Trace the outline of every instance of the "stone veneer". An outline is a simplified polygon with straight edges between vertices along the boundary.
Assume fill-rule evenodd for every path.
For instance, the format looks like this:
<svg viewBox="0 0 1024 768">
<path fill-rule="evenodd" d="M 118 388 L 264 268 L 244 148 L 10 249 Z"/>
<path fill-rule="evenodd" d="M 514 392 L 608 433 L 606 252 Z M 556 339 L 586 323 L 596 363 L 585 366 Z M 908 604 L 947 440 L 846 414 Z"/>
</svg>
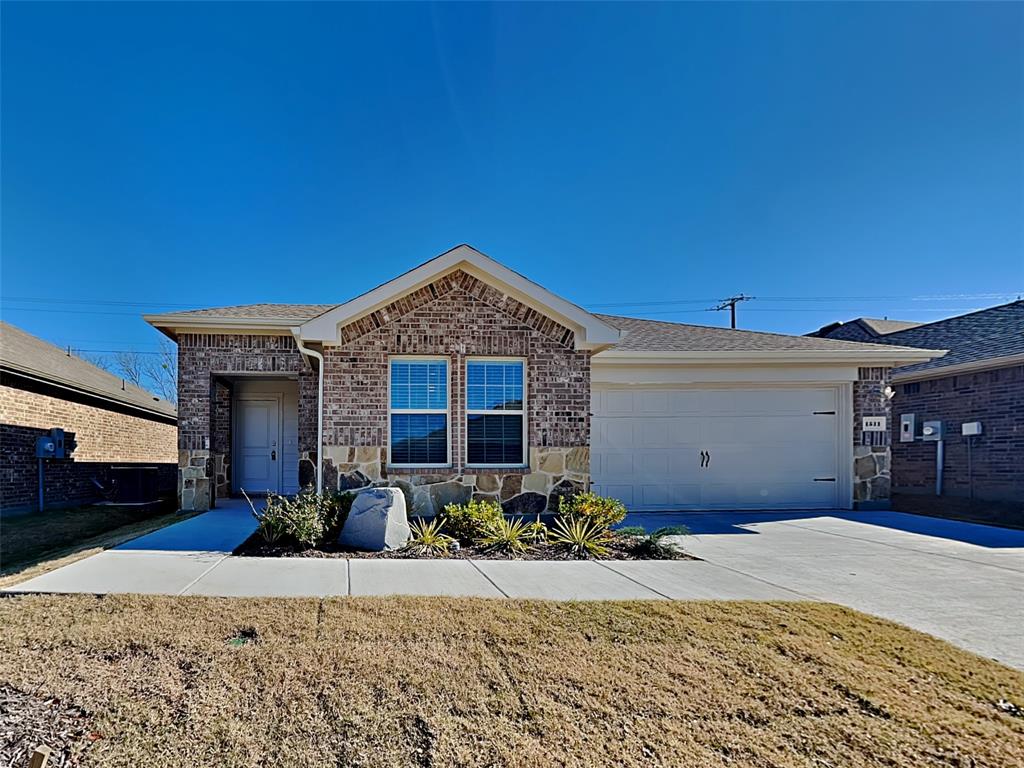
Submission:
<svg viewBox="0 0 1024 768">
<path fill-rule="evenodd" d="M 884 416 L 891 423 L 891 400 L 885 394 L 885 389 L 888 384 L 891 369 L 884 367 L 865 367 L 858 369 L 858 380 L 853 384 L 854 452 L 854 503 L 860 504 L 886 503 L 890 497 L 891 477 L 891 445 L 890 430 L 879 432 L 863 432 L 862 427 L 863 416 Z"/>
<path fill-rule="evenodd" d="M 564 448 L 552 447 L 531 447 L 529 468 L 502 470 L 475 470 L 468 468 L 462 473 L 434 469 L 430 474 L 418 473 L 408 474 L 406 470 L 389 470 L 386 461 L 387 448 L 344 446 L 325 447 L 325 488 L 343 491 L 381 485 L 401 488 L 405 494 L 409 513 L 420 516 L 434 516 L 448 504 L 465 502 L 471 499 L 489 499 L 500 503 L 507 514 L 538 514 L 548 511 L 557 511 L 561 497 L 585 490 L 589 483 L 589 449 L 585 447 Z"/>
</svg>

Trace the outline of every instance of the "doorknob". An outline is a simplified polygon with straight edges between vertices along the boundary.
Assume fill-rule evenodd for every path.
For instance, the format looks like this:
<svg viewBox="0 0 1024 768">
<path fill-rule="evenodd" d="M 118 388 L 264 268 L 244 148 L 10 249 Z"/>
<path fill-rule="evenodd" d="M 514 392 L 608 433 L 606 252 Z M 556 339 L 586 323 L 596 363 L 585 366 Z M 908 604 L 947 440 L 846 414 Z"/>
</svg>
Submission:
<svg viewBox="0 0 1024 768">
<path fill-rule="evenodd" d="M 276 450 L 272 450 L 271 455 L 271 459 L 272 461 L 276 461 Z"/>
</svg>

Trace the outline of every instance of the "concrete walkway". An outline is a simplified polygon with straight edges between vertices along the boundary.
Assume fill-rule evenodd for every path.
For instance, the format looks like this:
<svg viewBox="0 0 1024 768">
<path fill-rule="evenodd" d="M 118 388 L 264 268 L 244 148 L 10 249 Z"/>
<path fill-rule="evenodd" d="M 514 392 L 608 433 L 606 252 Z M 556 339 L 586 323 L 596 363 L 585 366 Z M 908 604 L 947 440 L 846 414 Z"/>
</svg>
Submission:
<svg viewBox="0 0 1024 768">
<path fill-rule="evenodd" d="M 256 526 L 245 502 L 232 503 L 9 588 L 13 592 L 62 592 L 285 597 L 310 596 L 414 595 L 531 598 L 566 600 L 673 599 L 826 600 L 888 618 L 948 640 L 960 646 L 1024 669 L 1024 532 L 893 513 L 812 512 L 631 515 L 625 523 L 654 528 L 670 524 L 686 524 L 694 534 L 681 540 L 685 548 L 703 561 L 543 561 L 254 558 L 230 556 L 230 552 L 250 535 Z"/>
</svg>

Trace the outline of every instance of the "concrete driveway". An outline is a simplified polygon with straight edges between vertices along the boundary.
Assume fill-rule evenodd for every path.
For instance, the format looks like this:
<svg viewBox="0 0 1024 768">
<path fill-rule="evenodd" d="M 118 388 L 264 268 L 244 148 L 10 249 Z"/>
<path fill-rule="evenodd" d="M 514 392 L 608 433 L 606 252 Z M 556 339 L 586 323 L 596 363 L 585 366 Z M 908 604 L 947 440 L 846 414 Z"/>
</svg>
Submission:
<svg viewBox="0 0 1024 768">
<path fill-rule="evenodd" d="M 784 512 L 663 515 L 631 515 L 625 522 L 650 528 L 673 524 L 686 524 L 694 534 L 681 539 L 686 549 L 711 564 L 815 600 L 830 601 L 905 624 L 1011 666 L 1024 668 L 1024 530 L 1013 530 L 892 512 Z"/>
</svg>

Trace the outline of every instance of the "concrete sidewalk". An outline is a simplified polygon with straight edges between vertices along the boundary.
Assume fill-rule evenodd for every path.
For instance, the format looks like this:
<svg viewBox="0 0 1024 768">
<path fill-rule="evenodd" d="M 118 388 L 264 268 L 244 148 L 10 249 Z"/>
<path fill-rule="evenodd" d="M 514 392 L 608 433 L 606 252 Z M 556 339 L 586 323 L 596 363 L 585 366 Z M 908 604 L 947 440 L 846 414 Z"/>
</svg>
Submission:
<svg viewBox="0 0 1024 768">
<path fill-rule="evenodd" d="M 806 512 L 631 515 L 626 522 L 651 529 L 670 524 L 686 524 L 694 534 L 682 540 L 686 549 L 702 561 L 553 561 L 254 558 L 229 555 L 256 527 L 245 502 L 236 502 L 6 589 L 10 592 L 113 593 L 270 597 L 396 595 L 459 596 L 569 600 L 623 600 L 627 599 L 816 600 L 835 602 L 925 631 L 975 652 L 1024 670 L 1024 532 L 896 513 Z"/>
</svg>

